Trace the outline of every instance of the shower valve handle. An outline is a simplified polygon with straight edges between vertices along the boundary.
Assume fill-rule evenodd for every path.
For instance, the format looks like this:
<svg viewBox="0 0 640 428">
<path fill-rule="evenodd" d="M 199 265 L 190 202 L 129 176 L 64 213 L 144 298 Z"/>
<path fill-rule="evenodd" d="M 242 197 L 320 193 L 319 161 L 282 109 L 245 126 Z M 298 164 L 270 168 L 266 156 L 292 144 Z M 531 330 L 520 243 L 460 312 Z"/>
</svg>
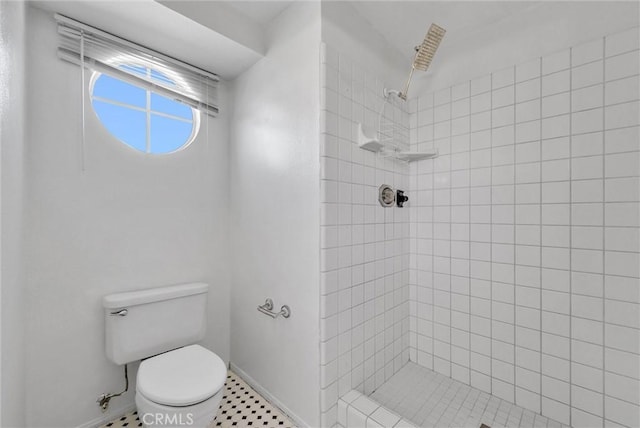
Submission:
<svg viewBox="0 0 640 428">
<path fill-rule="evenodd" d="M 400 190 L 397 191 L 396 202 L 398 207 L 403 207 L 403 204 L 409 200 L 408 196 L 404 195 L 404 191 Z"/>
</svg>

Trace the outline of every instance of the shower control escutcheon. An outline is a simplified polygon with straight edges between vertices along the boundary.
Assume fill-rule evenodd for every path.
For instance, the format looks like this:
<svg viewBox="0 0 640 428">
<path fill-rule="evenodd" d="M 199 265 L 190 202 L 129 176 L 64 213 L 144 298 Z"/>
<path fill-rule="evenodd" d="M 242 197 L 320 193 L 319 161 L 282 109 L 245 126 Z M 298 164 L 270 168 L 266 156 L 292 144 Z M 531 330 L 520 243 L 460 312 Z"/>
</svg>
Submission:
<svg viewBox="0 0 640 428">
<path fill-rule="evenodd" d="M 394 190 L 388 185 L 384 184 L 379 187 L 379 201 L 382 207 L 391 207 L 395 204 L 396 196 Z"/>
<path fill-rule="evenodd" d="M 407 198 L 409 197 L 404 195 L 404 191 L 400 190 L 397 190 L 396 202 L 398 207 L 402 208 L 404 203 L 407 202 L 409 198 Z"/>
</svg>

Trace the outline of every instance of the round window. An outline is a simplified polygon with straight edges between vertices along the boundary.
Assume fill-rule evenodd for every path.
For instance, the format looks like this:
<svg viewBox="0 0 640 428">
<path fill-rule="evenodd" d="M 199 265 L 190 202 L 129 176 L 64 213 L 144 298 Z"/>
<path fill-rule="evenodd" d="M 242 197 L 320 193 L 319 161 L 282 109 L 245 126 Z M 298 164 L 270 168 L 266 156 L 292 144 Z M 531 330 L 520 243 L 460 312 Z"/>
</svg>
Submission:
<svg viewBox="0 0 640 428">
<path fill-rule="evenodd" d="M 91 103 L 98 117 L 107 130 L 120 141 L 133 149 L 150 154 L 162 154 L 171 153 L 185 148 L 194 140 L 199 128 L 199 112 L 189 106 L 128 82 L 102 73 L 95 73 L 91 82 Z M 174 85 L 173 81 L 163 74 L 153 69 L 123 64 L 120 68 L 131 73 L 142 75 L 165 85 Z"/>
</svg>

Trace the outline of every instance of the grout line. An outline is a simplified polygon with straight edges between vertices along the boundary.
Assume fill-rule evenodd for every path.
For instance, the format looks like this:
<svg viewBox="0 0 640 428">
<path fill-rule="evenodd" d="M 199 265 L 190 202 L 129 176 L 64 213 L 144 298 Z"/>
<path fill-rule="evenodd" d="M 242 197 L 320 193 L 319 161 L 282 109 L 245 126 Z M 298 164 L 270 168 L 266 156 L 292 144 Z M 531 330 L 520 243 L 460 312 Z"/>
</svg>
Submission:
<svg viewBox="0 0 640 428">
<path fill-rule="evenodd" d="M 448 155 L 449 159 L 448 178 L 449 176 L 448 185 L 448 191 L 449 195 L 448 208 L 449 219 L 448 224 L 449 233 L 448 237 L 449 249 L 449 272 L 448 276 L 449 290 L 448 294 L 449 300 L 449 376 L 453 378 L 453 367 L 451 355 L 452 349 L 452 290 L 451 286 L 452 268 L 451 245 L 451 219 L 452 215 L 451 202 L 451 172 L 452 166 L 451 143 L 451 137 L 453 125 L 453 122 L 451 118 L 452 112 L 452 86 L 449 89 L 449 136 Z"/>
<path fill-rule="evenodd" d="M 489 292 L 490 308 L 489 312 L 490 318 L 490 384 L 489 391 L 493 396 L 493 358 L 494 360 L 493 351 L 493 224 L 489 223 Z M 493 129 L 493 77 L 494 73 L 490 73 L 490 88 L 491 92 L 490 99 L 490 107 L 491 107 L 489 120 L 490 124 L 489 133 L 490 138 L 489 153 L 489 171 L 490 175 L 489 180 L 489 218 L 492 219 L 493 211 L 493 154 L 492 146 L 494 130 Z"/>
<path fill-rule="evenodd" d="M 432 295 L 431 302 L 431 365 L 431 369 L 435 371 L 435 270 L 434 266 L 435 260 L 434 252 L 435 248 L 435 223 L 434 219 L 435 209 L 434 205 L 435 181 L 435 159 L 431 161 L 431 230 L 431 271 L 432 275 L 431 288 Z M 435 92 L 432 95 L 432 122 L 435 122 Z M 432 126 L 432 147 L 435 147 L 435 131 Z"/>
<path fill-rule="evenodd" d="M 517 321 L 516 288 L 516 277 L 517 273 L 516 254 L 516 229 L 516 198 L 515 200 L 517 177 L 516 172 L 515 159 L 516 123 L 516 108 L 515 104 L 516 94 L 516 86 L 515 82 L 516 78 L 516 69 L 514 65 L 513 71 L 514 81 L 513 87 L 514 105 L 513 144 L 512 150 L 514 163 L 513 172 L 513 188 L 514 190 L 513 209 L 513 278 L 513 356 L 514 385 L 513 392 L 513 403 L 516 403 L 517 393 L 517 373 L 516 369 L 517 365 L 516 344 L 516 329 Z"/>
<path fill-rule="evenodd" d="M 605 205 L 606 197 L 605 193 L 606 189 L 606 173 L 605 169 L 606 165 L 605 144 L 605 140 L 604 136 L 606 131 L 605 114 L 606 80 L 606 47 L 607 37 L 603 37 L 603 41 L 602 46 L 603 50 L 602 79 L 602 100 L 603 104 L 602 113 L 602 125 L 603 129 L 602 136 L 602 200 L 603 198 L 602 207 L 602 263 L 603 268 L 602 271 L 602 353 L 602 422 L 604 427 L 606 416 L 606 334 L 606 308 L 605 288 L 606 280 L 606 216 L 606 212 Z"/>
<path fill-rule="evenodd" d="M 539 125 L 540 136 L 538 141 L 539 145 L 540 172 L 539 195 L 539 218 L 540 266 L 539 302 L 539 335 L 540 339 L 539 350 L 539 355 L 540 369 L 539 377 L 540 386 L 539 391 L 540 408 L 539 413 L 542 414 L 543 380 L 542 353 L 542 317 L 543 313 L 542 290 L 542 259 L 543 255 L 542 216 L 543 207 L 542 200 L 542 160 L 543 156 L 542 149 L 542 137 L 543 133 L 542 126 L 543 121 L 542 118 L 542 57 L 539 57 L 540 76 L 541 82 L 540 84 L 539 105 L 540 116 Z"/>
<path fill-rule="evenodd" d="M 467 179 L 467 192 L 468 216 L 467 223 L 468 227 L 467 233 L 467 237 L 468 281 L 467 291 L 468 293 L 467 299 L 468 303 L 468 348 L 469 384 L 470 386 L 472 383 L 471 374 L 472 366 L 471 362 L 472 348 L 471 309 L 471 256 L 470 252 L 471 234 L 471 184 L 470 173 Z M 470 167 L 471 157 L 471 122 L 469 119 L 469 136 L 467 146 L 467 161 Z M 469 80 L 469 94 L 468 98 L 469 108 L 470 113 L 471 97 L 470 93 L 471 89 L 471 80 Z"/>
<path fill-rule="evenodd" d="M 569 417 L 569 426 L 572 426 L 573 378 L 572 337 L 573 334 L 572 329 L 573 325 L 572 321 L 573 313 L 573 277 L 572 273 L 573 263 L 572 264 L 573 256 L 573 229 L 572 225 L 573 221 L 573 178 L 572 160 L 569 161 L 569 315 L 568 319 L 569 325 Z M 569 47 L 569 90 L 570 94 L 569 99 L 569 158 L 572 159 L 573 129 L 573 81 L 573 70 L 572 66 L 573 48 Z"/>
</svg>

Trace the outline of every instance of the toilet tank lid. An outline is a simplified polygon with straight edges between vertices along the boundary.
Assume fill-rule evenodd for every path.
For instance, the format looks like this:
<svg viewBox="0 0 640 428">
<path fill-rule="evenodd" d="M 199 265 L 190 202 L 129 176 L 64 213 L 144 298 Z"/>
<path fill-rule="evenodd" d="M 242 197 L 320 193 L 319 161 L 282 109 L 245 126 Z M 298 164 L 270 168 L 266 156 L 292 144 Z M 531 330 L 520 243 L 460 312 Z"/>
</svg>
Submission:
<svg viewBox="0 0 640 428">
<path fill-rule="evenodd" d="M 103 297 L 103 307 L 107 309 L 115 309 L 166 300 L 198 294 L 202 294 L 208 292 L 208 284 L 204 283 L 189 283 L 178 285 L 148 289 L 112 294 Z"/>
</svg>

